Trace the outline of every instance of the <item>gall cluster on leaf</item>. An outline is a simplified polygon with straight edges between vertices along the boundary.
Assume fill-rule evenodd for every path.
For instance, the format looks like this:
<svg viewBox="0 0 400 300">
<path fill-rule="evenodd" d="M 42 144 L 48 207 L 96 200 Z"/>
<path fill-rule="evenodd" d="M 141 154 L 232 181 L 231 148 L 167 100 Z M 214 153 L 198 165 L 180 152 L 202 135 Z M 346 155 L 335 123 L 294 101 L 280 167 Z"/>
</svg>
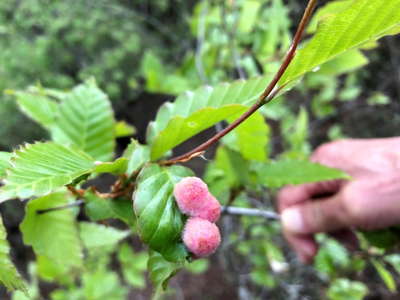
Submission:
<svg viewBox="0 0 400 300">
<path fill-rule="evenodd" d="M 204 257 L 209 255 L 214 252 L 219 245 L 221 240 L 220 233 L 217 226 L 214 223 L 218 221 L 221 211 L 221 206 L 217 199 L 209 192 L 208 187 L 199 177 L 186 177 L 174 186 L 174 195 L 178 206 L 181 212 L 189 216 L 183 232 L 183 241 L 186 247 L 197 257 Z"/>
</svg>

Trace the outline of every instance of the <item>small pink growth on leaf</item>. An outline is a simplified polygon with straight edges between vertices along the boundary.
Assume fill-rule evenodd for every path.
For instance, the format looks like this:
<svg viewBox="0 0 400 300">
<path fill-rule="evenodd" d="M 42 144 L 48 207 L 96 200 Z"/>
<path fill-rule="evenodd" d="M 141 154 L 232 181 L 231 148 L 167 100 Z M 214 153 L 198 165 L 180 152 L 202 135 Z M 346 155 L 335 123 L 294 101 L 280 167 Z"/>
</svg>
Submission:
<svg viewBox="0 0 400 300">
<path fill-rule="evenodd" d="M 193 218 L 189 218 L 185 226 L 183 233 L 183 241 L 188 250 L 193 253 L 197 257 L 205 257 L 213 253 L 218 247 L 221 241 L 220 233 L 218 228 L 215 224 L 208 221 L 200 218 L 195 217 Z"/>
<path fill-rule="evenodd" d="M 221 210 L 221 206 L 217 199 L 212 195 L 209 192 L 207 196 L 202 202 L 202 206 L 200 210 L 194 212 L 192 216 L 194 217 L 198 217 L 204 219 L 205 219 L 213 223 L 217 222 L 220 216 Z"/>
<path fill-rule="evenodd" d="M 192 216 L 201 211 L 203 206 L 203 202 L 209 194 L 207 185 L 198 177 L 186 177 L 176 184 L 174 188 L 174 195 L 176 199 L 178 206 L 182 213 Z"/>
</svg>

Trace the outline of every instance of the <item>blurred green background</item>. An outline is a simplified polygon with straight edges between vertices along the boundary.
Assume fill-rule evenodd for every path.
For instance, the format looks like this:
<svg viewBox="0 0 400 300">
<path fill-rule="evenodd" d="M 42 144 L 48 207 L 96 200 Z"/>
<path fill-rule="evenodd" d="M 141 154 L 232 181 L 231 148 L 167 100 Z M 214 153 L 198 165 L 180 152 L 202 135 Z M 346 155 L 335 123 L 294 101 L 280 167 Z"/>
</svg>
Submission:
<svg viewBox="0 0 400 300">
<path fill-rule="evenodd" d="M 183 92 L 199 86 L 255 76 L 276 70 L 289 45 L 295 26 L 301 15 L 304 1 L 296 0 L 130 0 L 2 0 L 0 6 L 0 150 L 11 150 L 21 143 L 46 139 L 45 132 L 19 112 L 10 91 L 36 85 L 59 89 L 68 89 L 88 78 L 95 77 L 99 85 L 111 98 L 118 118 L 127 121 L 136 127 L 138 140 L 144 141 L 146 125 L 154 116 L 160 104 Z M 274 155 L 284 152 L 287 157 L 305 156 L 315 147 L 325 141 L 345 137 L 381 137 L 398 135 L 400 124 L 400 42 L 398 37 L 387 37 L 378 44 L 369 45 L 362 51 L 353 51 L 307 76 L 302 83 L 284 98 L 264 108 L 262 112 L 271 128 L 270 154 Z M 377 273 L 360 266 L 360 258 L 352 257 L 341 246 L 330 240 L 326 244 L 316 263 L 315 269 L 297 265 L 293 257 L 289 261 L 293 268 L 288 272 L 284 263 L 280 264 L 282 253 L 289 251 L 282 238 L 278 236 L 279 229 L 272 226 L 262 233 L 253 221 L 244 220 L 241 229 L 230 219 L 223 224 L 227 234 L 233 235 L 230 244 L 212 259 L 214 263 L 210 267 L 207 261 L 202 261 L 172 282 L 171 299 L 326 299 L 362 299 L 370 291 L 368 299 L 398 299 L 398 294 L 389 291 Z M 32 254 L 21 243 L 17 228 L 22 215 L 5 209 L 10 216 L 6 221 L 18 266 L 27 273 L 27 263 Z M 129 299 L 147 299 L 149 293 L 141 280 L 139 285 L 133 285 Z M 129 260 L 129 250 L 121 250 L 121 259 Z M 267 243 L 260 244 L 258 236 L 271 238 Z M 393 265 L 400 267 L 400 257 L 393 257 Z M 201 173 L 205 167 L 196 163 L 193 167 Z M 43 294 L 55 287 L 43 284 Z M 308 34 L 313 34 L 314 24 L 308 28 Z M 275 261 L 275 265 L 267 264 L 266 258 Z M 120 139 L 121 147 L 127 143 L 127 139 Z"/>
</svg>

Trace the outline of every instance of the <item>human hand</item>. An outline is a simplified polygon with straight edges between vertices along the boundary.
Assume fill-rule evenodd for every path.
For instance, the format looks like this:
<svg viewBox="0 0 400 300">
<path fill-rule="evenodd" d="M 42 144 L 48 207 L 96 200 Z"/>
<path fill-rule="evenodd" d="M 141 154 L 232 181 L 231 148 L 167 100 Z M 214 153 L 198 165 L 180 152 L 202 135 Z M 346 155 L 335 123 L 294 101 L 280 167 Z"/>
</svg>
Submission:
<svg viewBox="0 0 400 300">
<path fill-rule="evenodd" d="M 318 248 L 313 235 L 319 232 L 335 233 L 340 239 L 354 244 L 356 239 L 351 229 L 356 228 L 368 230 L 382 228 L 400 223 L 400 138 L 390 139 L 358 140 L 344 140 L 323 145 L 314 152 L 311 160 L 333 167 L 342 169 L 354 177 L 350 182 L 340 180 L 284 187 L 278 195 L 278 206 L 281 213 L 285 236 L 303 262 L 311 262 L 316 253 Z"/>
</svg>

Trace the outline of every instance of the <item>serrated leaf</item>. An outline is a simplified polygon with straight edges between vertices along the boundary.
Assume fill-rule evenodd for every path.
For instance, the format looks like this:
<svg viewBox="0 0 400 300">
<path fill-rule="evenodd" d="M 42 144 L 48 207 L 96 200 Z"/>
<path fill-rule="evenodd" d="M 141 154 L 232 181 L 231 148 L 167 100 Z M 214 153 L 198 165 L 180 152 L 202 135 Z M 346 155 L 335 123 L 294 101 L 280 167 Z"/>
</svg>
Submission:
<svg viewBox="0 0 400 300">
<path fill-rule="evenodd" d="M 114 129 L 115 123 L 110 102 L 108 98 L 96 85 L 93 81 L 87 81 L 86 83 L 79 85 L 66 95 L 59 108 L 59 114 L 56 122 L 57 126 L 52 127 L 51 131 L 53 140 L 62 144 L 72 144 L 90 155 L 95 159 L 101 161 L 108 161 L 112 158 L 115 144 L 115 134 Z"/>
<path fill-rule="evenodd" d="M 146 167 L 142 170 L 138 178 L 136 190 L 133 197 L 135 213 L 137 217 L 137 222 L 140 236 L 143 242 L 149 245 L 150 248 L 159 252 L 167 259 L 173 261 L 183 261 L 187 256 L 187 252 L 183 247 L 180 241 L 183 227 L 183 216 L 177 207 L 173 195 L 173 191 L 174 185 L 184 177 L 193 176 L 193 173 L 188 169 L 181 166 L 163 167 L 154 164 Z"/>
<path fill-rule="evenodd" d="M 0 282 L 10 291 L 18 290 L 23 291 L 26 295 L 27 289 L 23 280 L 10 258 L 10 248 L 7 239 L 7 235 L 6 230 L 4 227 L 2 219 L 0 217 Z"/>
<path fill-rule="evenodd" d="M 79 222 L 80 235 L 81 239 L 85 248 L 89 250 L 89 252 L 96 253 L 108 253 L 114 250 L 116 246 L 119 242 L 125 238 L 130 234 L 130 230 L 121 230 L 111 227 L 99 224 L 86 222 Z"/>
<path fill-rule="evenodd" d="M 178 263 L 173 263 L 166 260 L 164 258 L 161 254 L 155 251 L 150 251 L 149 255 L 148 264 L 148 268 L 149 276 L 156 290 L 164 290 L 167 288 L 168 282 L 183 266 L 182 264 Z"/>
<path fill-rule="evenodd" d="M 128 159 L 124 157 L 121 157 L 112 162 L 107 162 L 95 163 L 96 165 L 94 169 L 94 172 L 99 173 L 106 173 L 119 174 L 123 174 L 127 172 L 128 163 Z"/>
<path fill-rule="evenodd" d="M 59 107 L 58 103 L 52 100 L 43 93 L 41 93 L 38 91 L 31 91 L 21 91 L 15 92 L 16 100 L 20 110 L 33 120 L 42 125 L 45 129 L 49 129 L 55 122 L 57 115 Z"/>
<path fill-rule="evenodd" d="M 205 129 L 210 127 L 223 120 L 239 114 L 245 110 L 245 106 L 253 104 L 264 89 L 270 76 L 266 76 L 254 78 L 246 81 L 239 81 L 229 84 L 225 83 L 212 87 L 209 86 L 200 88 L 192 92 L 187 92 L 179 96 L 173 103 L 168 102 L 163 105 L 158 112 L 155 121 L 150 123 L 148 130 L 147 139 L 151 146 L 151 156 L 152 160 L 160 158 L 167 151 Z"/>
<path fill-rule="evenodd" d="M 124 137 L 128 137 L 134 135 L 136 132 L 136 128 L 125 121 L 118 121 L 115 125 L 114 129 L 115 131 L 115 137 L 117 138 Z"/>
<path fill-rule="evenodd" d="M 299 184 L 322 181 L 337 179 L 349 179 L 350 177 L 342 171 L 307 161 L 299 160 L 282 160 L 260 165 L 257 166 L 256 170 L 259 176 L 259 183 L 267 186 L 275 188 L 290 184 Z"/>
<path fill-rule="evenodd" d="M 127 168 L 127 174 L 130 175 L 135 172 L 139 170 L 144 164 L 150 160 L 150 151 L 148 146 L 142 145 L 137 142 L 137 141 L 132 139 L 130 144 L 128 146 L 123 156 L 127 158 L 129 160 Z"/>
<path fill-rule="evenodd" d="M 361 46 L 365 43 L 391 33 L 390 31 L 396 28 L 400 23 L 400 0 L 359 0 L 355 1 L 351 1 L 350 4 L 336 13 L 326 17 L 319 25 L 315 35 L 302 49 L 300 49 L 285 73 L 279 83 L 282 86 L 296 79 L 306 73 L 320 66 L 324 63 L 347 51 Z"/>
<path fill-rule="evenodd" d="M 34 252 L 38 255 L 43 255 L 57 263 L 70 267 L 78 268 L 82 266 L 82 251 L 75 221 L 75 217 L 71 209 L 66 209 L 42 213 L 37 211 L 69 204 L 72 199 L 64 192 L 59 192 L 29 201 L 26 207 L 26 213 L 23 221 L 20 226 L 21 231 L 23 235 L 23 240 L 26 245 L 32 245 Z"/>
<path fill-rule="evenodd" d="M 10 160 L 12 156 L 12 153 L 6 152 L 0 152 L 0 178 L 3 178 L 6 174 L 6 169 L 10 167 Z"/>
<path fill-rule="evenodd" d="M 27 198 L 33 196 L 39 196 L 47 194 L 83 175 L 91 172 L 94 166 L 94 163 L 92 158 L 80 150 L 50 142 L 42 143 L 29 144 L 16 151 L 13 155 L 12 162 L 12 168 L 9 169 L 5 180 L 5 184 L 0 190 L 0 200 L 2 201 L 13 198 Z"/>
<path fill-rule="evenodd" d="M 382 280 L 385 284 L 389 291 L 394 292 L 397 290 L 396 285 L 396 283 L 391 273 L 387 270 L 383 264 L 375 259 L 372 259 L 371 261 L 378 273 Z"/>
</svg>

